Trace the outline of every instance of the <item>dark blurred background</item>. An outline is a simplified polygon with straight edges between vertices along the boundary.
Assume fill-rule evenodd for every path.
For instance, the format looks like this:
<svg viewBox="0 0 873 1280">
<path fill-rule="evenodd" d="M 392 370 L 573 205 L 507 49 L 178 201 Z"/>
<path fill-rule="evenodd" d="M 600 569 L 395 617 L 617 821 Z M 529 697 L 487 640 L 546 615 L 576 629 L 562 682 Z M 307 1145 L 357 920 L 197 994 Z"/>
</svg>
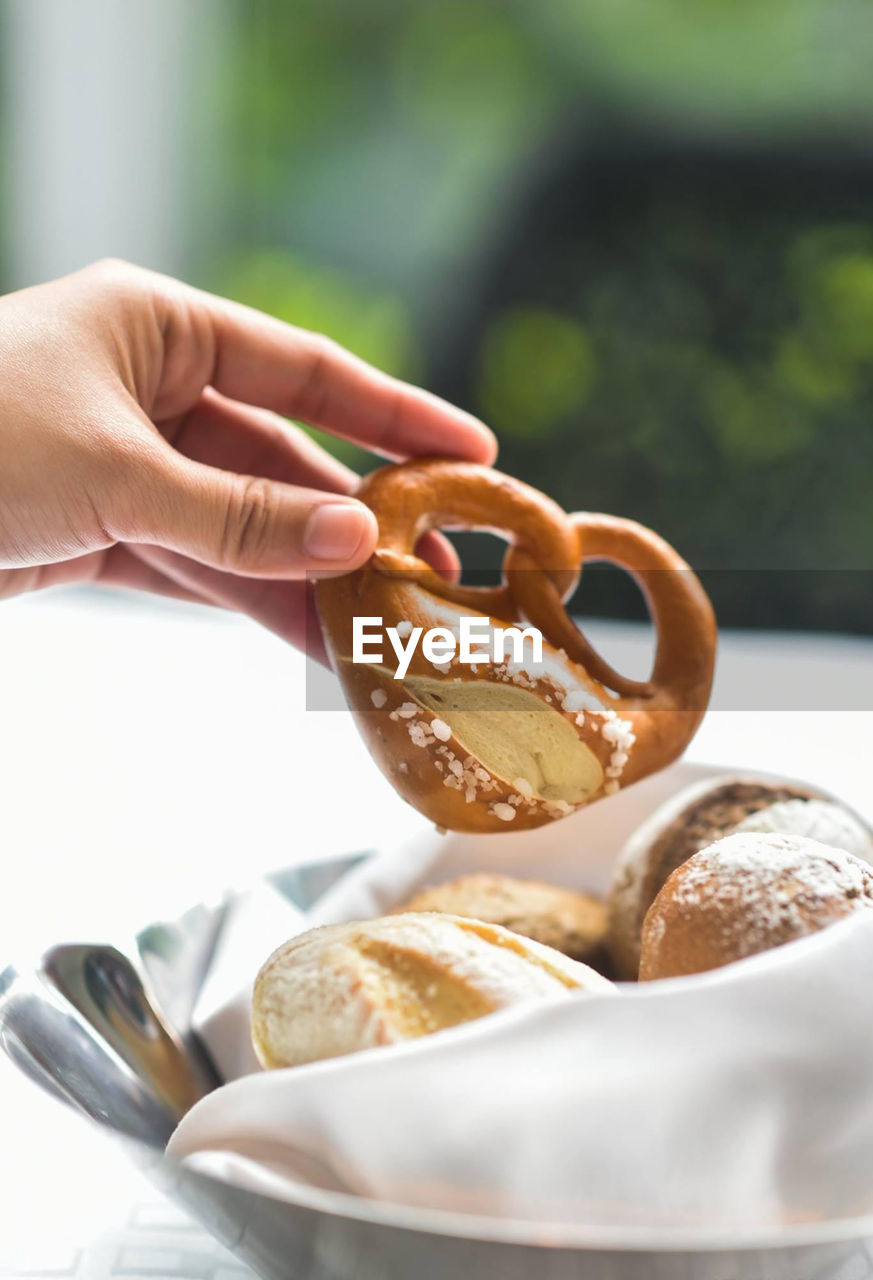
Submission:
<svg viewBox="0 0 873 1280">
<path fill-rule="evenodd" d="M 649 522 L 705 572 L 723 621 L 739 625 L 873 631 L 873 424 L 873 9 L 859 0 L 602 0 L 457 0 L 428 4 L 357 0 L 7 0 L 2 5 L 3 280 L 7 288 L 51 276 L 107 253 L 134 258 L 330 335 L 382 368 L 426 385 L 483 417 L 500 435 L 502 468 L 544 489 L 568 508 L 604 510 Z M 614 574 L 586 574 L 585 610 L 636 616 L 640 606 Z M 482 565 L 493 551 L 471 537 L 464 555 Z M 373 462 L 347 446 L 330 444 L 361 470 Z"/>
</svg>

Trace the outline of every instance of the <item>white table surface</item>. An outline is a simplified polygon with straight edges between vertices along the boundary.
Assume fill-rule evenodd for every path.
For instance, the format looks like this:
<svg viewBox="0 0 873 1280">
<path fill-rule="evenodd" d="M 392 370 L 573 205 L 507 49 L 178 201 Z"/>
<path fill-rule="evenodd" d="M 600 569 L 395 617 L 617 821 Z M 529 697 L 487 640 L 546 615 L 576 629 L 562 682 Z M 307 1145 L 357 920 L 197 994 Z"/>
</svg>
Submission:
<svg viewBox="0 0 873 1280">
<path fill-rule="evenodd" d="M 268 869 L 335 852 L 390 844 L 421 828 L 423 820 L 397 798 L 370 759 L 345 713 L 305 711 L 303 659 L 274 637 L 241 619 L 181 605 L 156 605 L 133 596 L 57 591 L 0 605 L 2 767 L 0 779 L 4 881 L 0 899 L 0 966 L 62 940 L 116 941 L 153 918 L 168 917 L 228 886 L 246 884 Z M 152 1192 L 116 1149 L 76 1116 L 43 1096 L 0 1055 L 0 1267 L 13 1273 L 179 1275 L 242 1276 L 246 1271 Z M 873 641 L 744 635 L 724 636 L 714 706 L 688 753 L 691 759 L 799 775 L 833 790 L 873 817 L 873 698 L 867 696 L 873 671 Z M 628 674 L 643 673 L 648 637 L 638 628 L 598 624 L 589 633 Z M 860 710 L 847 710 L 856 689 L 864 689 Z"/>
</svg>

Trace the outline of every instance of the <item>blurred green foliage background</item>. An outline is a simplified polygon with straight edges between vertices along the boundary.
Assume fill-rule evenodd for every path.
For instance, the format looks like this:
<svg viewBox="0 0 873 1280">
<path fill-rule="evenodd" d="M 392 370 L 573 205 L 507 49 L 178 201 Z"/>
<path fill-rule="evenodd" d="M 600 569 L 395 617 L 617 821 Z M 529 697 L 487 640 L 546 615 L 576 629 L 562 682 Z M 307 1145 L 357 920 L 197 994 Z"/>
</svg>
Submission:
<svg viewBox="0 0 873 1280">
<path fill-rule="evenodd" d="M 873 7 L 865 0 L 537 0 L 447 0 L 399 5 L 390 0 L 226 0 L 227 52 L 211 72 L 209 110 L 220 167 L 218 234 L 205 234 L 188 273 L 201 284 L 333 337 L 384 369 L 432 388 L 484 418 L 501 437 L 501 467 L 544 489 L 569 509 L 602 509 L 649 522 L 705 571 L 725 621 L 873 630 L 873 462 Z M 592 609 L 629 612 L 632 599 L 605 574 L 585 598 Z M 374 462 L 347 444 L 327 443 L 361 470 Z M 478 565 L 492 552 L 470 539 L 464 549 Z"/>
</svg>

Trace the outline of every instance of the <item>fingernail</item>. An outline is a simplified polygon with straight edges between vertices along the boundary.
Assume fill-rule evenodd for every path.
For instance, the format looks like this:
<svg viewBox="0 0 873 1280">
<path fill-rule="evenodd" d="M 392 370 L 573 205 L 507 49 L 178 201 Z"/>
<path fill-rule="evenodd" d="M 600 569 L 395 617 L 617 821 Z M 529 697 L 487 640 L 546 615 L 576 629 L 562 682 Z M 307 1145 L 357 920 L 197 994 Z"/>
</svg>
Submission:
<svg viewBox="0 0 873 1280">
<path fill-rule="evenodd" d="M 314 508 L 308 519 L 305 527 L 303 540 L 305 553 L 315 560 L 340 561 L 352 559 L 360 547 L 371 523 L 368 511 L 358 504 L 331 503 Z"/>
</svg>

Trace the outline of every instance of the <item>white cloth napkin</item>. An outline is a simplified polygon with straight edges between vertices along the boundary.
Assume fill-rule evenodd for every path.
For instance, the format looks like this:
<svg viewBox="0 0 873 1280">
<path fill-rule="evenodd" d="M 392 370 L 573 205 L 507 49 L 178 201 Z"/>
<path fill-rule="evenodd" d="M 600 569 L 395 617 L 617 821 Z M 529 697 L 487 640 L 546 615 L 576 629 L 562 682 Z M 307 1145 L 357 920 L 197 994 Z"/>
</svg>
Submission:
<svg viewBox="0 0 873 1280">
<path fill-rule="evenodd" d="M 207 1045 L 222 1080 L 233 1080 L 261 1069 L 252 1046 L 250 1028 L 250 1007 L 255 976 L 269 953 L 289 938 L 309 927 L 306 916 L 265 881 L 236 899 L 230 909 L 192 1014 L 192 1026 Z"/>
<path fill-rule="evenodd" d="M 200 1102 L 179 1125 L 168 1152 L 200 1170 L 279 1198 L 293 1198 L 301 1182 L 393 1203 L 551 1223 L 636 1227 L 658 1225 L 751 1228 L 873 1212 L 873 919 L 864 914 L 825 932 L 713 973 L 513 1009 L 418 1041 L 291 1070 L 256 1074 L 227 1085 Z M 603 890 L 616 851 L 631 830 L 666 795 L 712 770 L 682 765 L 543 831 L 486 837 L 425 837 L 371 860 L 339 884 L 306 919 L 306 925 L 378 914 L 423 884 L 484 868 Z M 251 990 L 250 970 L 226 999 L 227 1020 L 215 998 L 205 1036 L 211 1046 L 239 1033 L 241 992 Z"/>
</svg>

